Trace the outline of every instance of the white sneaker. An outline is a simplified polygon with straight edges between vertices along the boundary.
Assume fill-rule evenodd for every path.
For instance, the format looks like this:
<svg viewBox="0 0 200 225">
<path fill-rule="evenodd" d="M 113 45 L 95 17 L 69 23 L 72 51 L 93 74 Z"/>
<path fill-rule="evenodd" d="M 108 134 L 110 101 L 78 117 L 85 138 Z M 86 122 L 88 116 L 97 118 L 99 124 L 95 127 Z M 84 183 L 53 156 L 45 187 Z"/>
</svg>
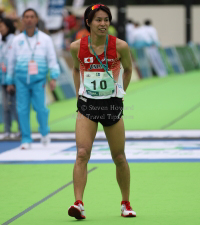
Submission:
<svg viewBox="0 0 200 225">
<path fill-rule="evenodd" d="M 49 144 L 51 140 L 49 135 L 47 134 L 46 136 L 42 136 L 41 139 L 41 143 L 45 146 Z"/>
<path fill-rule="evenodd" d="M 23 150 L 27 150 L 31 149 L 31 144 L 29 143 L 23 143 L 22 145 L 21 143 L 20 149 Z"/>
<path fill-rule="evenodd" d="M 75 217 L 77 219 L 83 219 L 87 218 L 85 216 L 84 205 L 82 201 L 79 200 L 75 202 L 73 206 L 70 206 L 69 210 L 68 208 L 68 215 L 72 217 Z"/>
<path fill-rule="evenodd" d="M 21 132 L 18 132 L 14 134 L 14 138 L 20 138 L 21 136 Z"/>
<path fill-rule="evenodd" d="M 7 132 L 5 134 L 4 132 L 3 139 L 10 139 L 10 134 L 11 133 Z"/>
<path fill-rule="evenodd" d="M 121 216 L 126 217 L 136 217 L 136 212 L 133 210 L 132 209 L 131 205 L 130 207 L 130 202 L 128 201 L 122 201 L 121 204 Z"/>
<path fill-rule="evenodd" d="M 11 134 L 11 138 L 15 139 L 19 139 L 21 137 L 21 133 L 19 132 L 15 133 L 13 133 Z"/>
</svg>

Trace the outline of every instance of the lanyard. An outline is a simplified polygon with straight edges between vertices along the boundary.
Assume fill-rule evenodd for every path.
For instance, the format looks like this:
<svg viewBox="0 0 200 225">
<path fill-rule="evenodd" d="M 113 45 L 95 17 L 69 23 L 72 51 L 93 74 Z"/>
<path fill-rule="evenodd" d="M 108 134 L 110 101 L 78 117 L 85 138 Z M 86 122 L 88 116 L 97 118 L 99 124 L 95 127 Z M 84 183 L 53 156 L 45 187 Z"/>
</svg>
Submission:
<svg viewBox="0 0 200 225">
<path fill-rule="evenodd" d="M 31 59 L 33 60 L 35 52 L 37 46 L 38 38 L 38 31 L 36 34 L 36 42 L 34 48 L 32 49 L 29 41 L 27 37 L 27 34 L 25 33 L 26 40 L 28 44 L 29 48 L 32 53 Z"/>
<path fill-rule="evenodd" d="M 116 82 L 112 76 L 108 71 L 108 60 L 106 56 L 106 48 L 108 45 L 108 34 L 106 37 L 106 45 L 104 45 L 104 57 L 106 61 L 106 65 L 102 63 L 103 62 L 99 59 L 98 55 L 97 55 L 92 47 L 91 43 L 91 39 L 89 35 L 88 37 L 88 41 L 90 44 L 90 48 L 98 61 L 105 71 L 106 71 L 110 78 L 112 78 L 114 82 L 117 86 L 122 94 L 126 94 L 123 89 L 121 85 Z"/>
<path fill-rule="evenodd" d="M 106 65 L 102 63 L 103 62 L 99 59 L 98 55 L 97 55 L 92 47 L 91 40 L 90 36 L 88 36 L 88 41 L 90 44 L 90 48 L 92 51 L 94 55 L 100 64 L 107 73 L 109 76 L 110 77 L 114 80 L 112 76 L 108 71 L 108 60 L 106 54 L 106 49 L 108 45 L 108 35 L 106 35 L 106 44 L 104 46 L 104 57 L 106 61 Z M 114 82 L 116 83 L 115 80 Z"/>
</svg>

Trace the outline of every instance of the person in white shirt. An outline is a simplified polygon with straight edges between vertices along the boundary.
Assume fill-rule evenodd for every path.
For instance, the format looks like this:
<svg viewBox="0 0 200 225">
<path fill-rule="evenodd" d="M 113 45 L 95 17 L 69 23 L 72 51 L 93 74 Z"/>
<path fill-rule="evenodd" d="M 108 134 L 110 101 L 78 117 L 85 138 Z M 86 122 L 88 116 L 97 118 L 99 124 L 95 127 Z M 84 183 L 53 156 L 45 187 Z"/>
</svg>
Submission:
<svg viewBox="0 0 200 225">
<path fill-rule="evenodd" d="M 25 27 L 25 31 L 14 38 L 9 56 L 8 65 L 7 82 L 9 85 L 7 89 L 10 91 L 13 89 L 13 83 L 16 79 L 17 102 L 17 106 L 20 125 L 22 136 L 22 142 L 21 149 L 29 149 L 32 141 L 30 127 L 30 104 L 32 103 L 34 109 L 37 113 L 38 122 L 40 126 L 38 131 L 42 134 L 41 141 L 45 146 L 50 140 L 48 135 L 49 131 L 48 122 L 48 117 L 49 111 L 46 107 L 45 89 L 46 81 L 46 76 L 49 71 L 51 80 L 49 85 L 52 91 L 56 86 L 56 80 L 60 73 L 60 69 L 57 61 L 52 39 L 47 35 L 36 28 L 38 21 L 38 17 L 37 12 L 33 9 L 27 9 L 23 14 L 23 22 Z"/>
<path fill-rule="evenodd" d="M 133 40 L 135 28 L 134 22 L 132 20 L 128 20 L 125 27 L 126 41 L 131 48 L 133 45 Z"/>
<path fill-rule="evenodd" d="M 12 42 L 15 36 L 14 34 L 15 32 L 15 28 L 13 23 L 12 20 L 5 18 L 1 18 L 0 21 L 0 33 L 1 37 L 0 50 L 0 82 L 2 89 L 3 110 L 4 131 L 4 139 L 8 139 L 11 137 L 11 133 L 12 117 L 18 122 L 18 118 L 16 110 L 16 95 L 15 88 L 9 93 L 6 91 L 7 87 L 6 79 L 7 73 L 7 66 L 9 51 L 10 51 Z M 17 138 L 20 136 L 19 125 L 18 128 L 18 132 L 14 134 L 14 137 Z"/>
<path fill-rule="evenodd" d="M 152 41 L 152 45 L 160 46 L 160 44 L 158 36 L 156 29 L 152 26 L 152 24 L 151 20 L 147 19 L 149 20 L 145 20 L 144 25 L 143 27 L 148 35 L 151 39 Z"/>
<path fill-rule="evenodd" d="M 135 28 L 133 38 L 133 46 L 135 49 L 147 47 L 152 45 L 152 40 L 151 38 L 147 33 L 143 26 L 139 26 L 141 25 L 139 23 L 135 23 Z"/>
</svg>

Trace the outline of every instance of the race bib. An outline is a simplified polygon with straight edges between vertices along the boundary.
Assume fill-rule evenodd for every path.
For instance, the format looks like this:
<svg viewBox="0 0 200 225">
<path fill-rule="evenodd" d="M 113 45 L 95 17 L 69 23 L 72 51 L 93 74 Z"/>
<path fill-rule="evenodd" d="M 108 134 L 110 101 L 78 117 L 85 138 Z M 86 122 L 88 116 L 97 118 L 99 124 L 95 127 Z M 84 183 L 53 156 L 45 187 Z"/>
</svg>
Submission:
<svg viewBox="0 0 200 225">
<path fill-rule="evenodd" d="M 1 64 L 2 70 L 2 72 L 6 73 L 7 69 L 5 64 L 3 63 Z"/>
<path fill-rule="evenodd" d="M 91 72 L 85 71 L 84 74 L 84 86 L 88 95 L 95 96 L 106 96 L 111 95 L 113 94 L 115 90 L 115 86 L 114 81 L 107 73 L 108 72 Z M 112 71 L 108 71 L 111 75 L 112 75 Z"/>
<path fill-rule="evenodd" d="M 31 60 L 28 64 L 28 74 L 31 75 L 37 75 L 38 73 L 38 66 L 36 62 L 32 60 L 32 62 Z"/>
</svg>

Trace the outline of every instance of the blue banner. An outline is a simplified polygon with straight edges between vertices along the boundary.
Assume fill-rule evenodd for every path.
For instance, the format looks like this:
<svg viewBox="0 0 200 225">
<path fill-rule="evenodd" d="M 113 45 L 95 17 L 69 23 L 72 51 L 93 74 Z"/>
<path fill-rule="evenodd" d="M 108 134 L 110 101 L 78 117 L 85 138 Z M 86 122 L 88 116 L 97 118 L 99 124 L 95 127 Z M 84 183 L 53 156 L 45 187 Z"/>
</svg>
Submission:
<svg viewBox="0 0 200 225">
<path fill-rule="evenodd" d="M 184 73 L 184 69 L 182 65 L 177 52 L 175 48 L 171 47 L 167 48 L 165 48 L 165 51 L 168 58 L 170 64 L 173 68 L 174 72 L 179 73 Z"/>
<path fill-rule="evenodd" d="M 136 52 L 137 62 L 138 67 L 142 76 L 142 78 L 152 77 L 152 73 L 151 66 L 147 57 L 146 52 L 145 54 L 145 49 L 141 48 L 139 49 L 135 49 Z"/>
<path fill-rule="evenodd" d="M 72 73 L 72 71 L 68 66 L 64 58 L 60 57 L 59 56 L 58 61 L 60 67 L 61 73 L 57 80 L 57 86 L 60 87 L 62 94 L 66 99 L 68 98 L 72 98 L 76 96 L 76 94 L 74 84 Z"/>
<path fill-rule="evenodd" d="M 49 0 L 48 7 L 48 16 L 57 16 L 62 15 L 63 7 L 65 6 L 66 0 Z"/>
<path fill-rule="evenodd" d="M 158 76 L 162 77 L 168 75 L 167 70 L 161 56 L 159 51 L 157 47 L 155 46 L 151 46 L 153 47 L 147 47 L 146 49 L 146 53 L 148 58 L 150 62 L 152 67 Z"/>
</svg>

